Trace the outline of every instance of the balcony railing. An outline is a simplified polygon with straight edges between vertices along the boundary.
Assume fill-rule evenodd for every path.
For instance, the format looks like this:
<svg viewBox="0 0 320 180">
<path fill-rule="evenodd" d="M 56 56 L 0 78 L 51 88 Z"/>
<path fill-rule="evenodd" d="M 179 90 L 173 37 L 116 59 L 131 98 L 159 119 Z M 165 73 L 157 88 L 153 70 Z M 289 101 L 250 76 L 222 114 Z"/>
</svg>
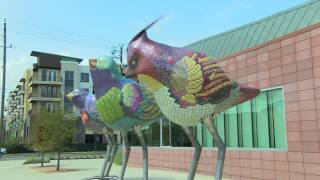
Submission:
<svg viewBox="0 0 320 180">
<path fill-rule="evenodd" d="M 29 101 L 34 101 L 32 100 L 39 101 L 60 101 L 62 96 L 61 93 L 51 94 L 34 93 L 33 93 L 29 95 Z"/>
<path fill-rule="evenodd" d="M 54 76 L 56 77 L 52 76 L 46 76 L 34 75 L 30 77 L 29 83 L 32 84 L 36 82 L 48 84 L 46 83 L 53 83 L 53 84 L 57 83 L 61 83 L 62 81 L 62 77 L 59 75 Z"/>
<path fill-rule="evenodd" d="M 45 94 L 37 93 L 33 93 L 31 97 L 36 97 L 51 98 L 61 98 L 61 93 L 51 94 Z"/>
</svg>

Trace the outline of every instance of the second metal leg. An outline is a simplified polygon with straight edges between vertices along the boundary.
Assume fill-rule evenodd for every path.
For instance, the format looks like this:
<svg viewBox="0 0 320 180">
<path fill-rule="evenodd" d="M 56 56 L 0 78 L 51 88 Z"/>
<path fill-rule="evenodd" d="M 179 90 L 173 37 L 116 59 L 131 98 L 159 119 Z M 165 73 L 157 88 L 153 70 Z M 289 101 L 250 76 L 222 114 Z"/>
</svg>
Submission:
<svg viewBox="0 0 320 180">
<path fill-rule="evenodd" d="M 120 176 L 120 180 L 123 180 L 125 172 L 129 157 L 130 153 L 130 146 L 128 140 L 127 132 L 122 132 L 123 144 L 124 154 L 124 158 L 122 163 L 122 167 Z"/>
<path fill-rule="evenodd" d="M 144 165 L 143 170 L 143 178 L 144 180 L 148 180 L 148 150 L 147 145 L 143 136 L 143 134 L 141 130 L 141 127 L 140 126 L 136 126 L 134 129 L 139 139 L 143 152 L 143 161 Z"/>
<path fill-rule="evenodd" d="M 107 133 L 105 136 L 107 140 L 108 145 L 107 146 L 107 152 L 106 154 L 104 163 L 102 169 L 100 176 L 100 179 L 103 180 L 106 169 L 107 166 L 110 159 L 110 156 L 111 150 L 113 147 L 110 137 Z M 105 175 L 108 176 L 108 174 Z"/>
<path fill-rule="evenodd" d="M 194 150 L 192 162 L 188 177 L 188 180 L 193 180 L 195 176 L 196 172 L 200 157 L 202 149 L 202 148 L 195 136 L 191 127 L 186 127 L 182 126 L 183 129 L 187 135 L 189 139 L 194 147 Z"/>
<path fill-rule="evenodd" d="M 208 129 L 212 136 L 214 141 L 218 148 L 218 154 L 216 168 L 215 180 L 221 180 L 222 178 L 224 164 L 226 148 L 224 143 L 218 133 L 215 126 L 212 121 L 212 118 L 208 116 L 209 117 L 204 118 L 203 121 L 206 126 Z"/>
<path fill-rule="evenodd" d="M 114 160 L 116 154 L 118 150 L 118 148 L 115 137 L 114 138 L 114 134 L 113 133 L 111 137 L 112 147 L 111 156 L 109 160 L 109 161 L 105 174 L 105 176 L 109 176 L 110 171 Z"/>
</svg>

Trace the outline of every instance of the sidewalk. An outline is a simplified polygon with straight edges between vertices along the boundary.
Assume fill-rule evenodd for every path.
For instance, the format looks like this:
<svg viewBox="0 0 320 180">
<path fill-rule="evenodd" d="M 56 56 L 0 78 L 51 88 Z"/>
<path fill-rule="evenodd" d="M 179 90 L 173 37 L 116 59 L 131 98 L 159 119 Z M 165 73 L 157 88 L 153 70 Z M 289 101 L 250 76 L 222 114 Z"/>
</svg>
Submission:
<svg viewBox="0 0 320 180">
<path fill-rule="evenodd" d="M 79 160 L 65 160 L 61 161 L 62 168 L 62 172 L 56 172 L 55 169 L 56 161 L 51 161 L 51 163 L 45 165 L 48 167 L 40 168 L 39 164 L 31 165 L 21 165 L 25 161 L 23 160 L 0 161 L 0 179 L 3 180 L 43 180 L 56 180 L 60 179 L 71 180 L 80 180 L 86 177 L 96 176 L 100 174 L 100 170 L 103 163 L 103 159 L 83 159 Z M 176 172 L 170 171 L 166 171 L 150 169 L 149 172 L 149 180 L 187 180 L 187 173 Z M 136 168 L 128 167 L 125 176 L 125 180 L 141 180 L 143 171 L 142 168 Z M 111 171 L 111 175 L 119 175 L 121 167 L 114 165 Z M 213 180 L 214 178 L 209 176 L 197 175 L 195 180 Z"/>
</svg>

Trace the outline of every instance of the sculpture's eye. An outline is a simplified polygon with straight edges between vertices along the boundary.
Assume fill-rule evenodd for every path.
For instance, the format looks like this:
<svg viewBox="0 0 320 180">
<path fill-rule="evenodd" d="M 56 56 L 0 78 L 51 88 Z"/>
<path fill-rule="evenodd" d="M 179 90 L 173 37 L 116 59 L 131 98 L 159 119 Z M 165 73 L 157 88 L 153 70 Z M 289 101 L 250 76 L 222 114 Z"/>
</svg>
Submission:
<svg viewBox="0 0 320 180">
<path fill-rule="evenodd" d="M 137 60 L 135 59 L 133 60 L 132 61 L 132 65 L 133 67 L 136 66 L 137 62 Z"/>
<path fill-rule="evenodd" d="M 137 64 L 138 62 L 138 59 L 135 57 L 133 57 L 130 65 L 133 69 Z"/>
</svg>

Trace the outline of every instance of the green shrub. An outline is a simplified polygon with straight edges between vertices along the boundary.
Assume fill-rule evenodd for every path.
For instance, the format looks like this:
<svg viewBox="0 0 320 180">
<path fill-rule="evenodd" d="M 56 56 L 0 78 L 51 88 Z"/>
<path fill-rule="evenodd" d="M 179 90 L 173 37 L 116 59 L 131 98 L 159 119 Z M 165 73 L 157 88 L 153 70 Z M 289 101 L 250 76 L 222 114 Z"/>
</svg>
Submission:
<svg viewBox="0 0 320 180">
<path fill-rule="evenodd" d="M 41 163 L 41 161 L 42 163 L 41 157 L 33 157 L 31 158 L 26 160 L 23 164 L 34 164 Z M 48 157 L 44 157 L 44 161 L 43 162 L 46 163 L 50 163 L 50 158 Z"/>
<path fill-rule="evenodd" d="M 122 152 L 120 151 L 118 151 L 114 159 L 114 162 L 113 163 L 117 165 L 122 165 Z"/>
<path fill-rule="evenodd" d="M 31 148 L 27 146 L 29 145 L 23 144 L 6 144 L 3 146 L 7 149 L 7 153 L 9 154 L 24 153 L 28 153 L 35 152 L 31 149 L 29 149 Z"/>
</svg>

